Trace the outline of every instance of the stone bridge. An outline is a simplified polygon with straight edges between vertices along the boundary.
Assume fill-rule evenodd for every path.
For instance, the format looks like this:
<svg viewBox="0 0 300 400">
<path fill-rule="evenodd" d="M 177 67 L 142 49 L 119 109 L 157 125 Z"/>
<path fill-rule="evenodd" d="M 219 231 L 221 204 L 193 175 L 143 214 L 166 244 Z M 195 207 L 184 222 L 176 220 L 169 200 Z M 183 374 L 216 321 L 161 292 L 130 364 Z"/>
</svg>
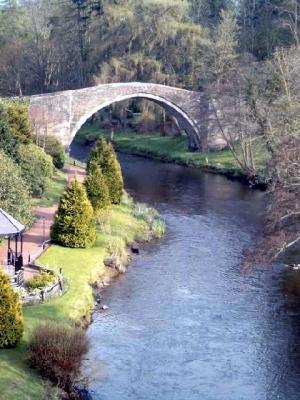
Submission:
<svg viewBox="0 0 300 400">
<path fill-rule="evenodd" d="M 96 112 L 116 102 L 136 98 L 141 98 L 153 101 L 175 117 L 181 127 L 187 133 L 190 150 L 198 151 L 221 149 L 225 144 L 216 128 L 210 122 L 210 109 L 209 104 L 205 97 L 200 93 L 157 84 L 138 83 L 122 83 L 104 84 L 82 89 L 65 91 L 48 94 L 29 96 L 30 106 L 30 115 L 32 126 L 37 134 L 53 135 L 60 139 L 65 146 L 69 146 L 80 127 Z"/>
</svg>

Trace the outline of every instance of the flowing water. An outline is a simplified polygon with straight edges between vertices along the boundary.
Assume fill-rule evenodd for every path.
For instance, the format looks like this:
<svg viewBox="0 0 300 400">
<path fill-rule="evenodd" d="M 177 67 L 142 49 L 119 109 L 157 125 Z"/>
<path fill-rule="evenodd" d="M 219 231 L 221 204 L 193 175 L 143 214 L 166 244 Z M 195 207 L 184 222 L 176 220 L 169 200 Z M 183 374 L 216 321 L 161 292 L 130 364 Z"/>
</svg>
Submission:
<svg viewBox="0 0 300 400">
<path fill-rule="evenodd" d="M 159 244 L 151 244 L 143 247 L 141 254 L 134 259 L 128 271 L 104 292 L 104 303 L 109 306 L 109 310 L 95 313 L 94 322 L 87 331 L 91 341 L 91 349 L 84 367 L 84 373 L 93 378 L 91 387 L 94 399 L 106 400 L 300 400 L 300 332 L 297 300 L 290 308 L 290 298 L 282 291 L 282 284 L 286 279 L 286 273 L 282 265 L 275 266 L 273 270 L 256 270 L 249 276 L 243 275 L 239 269 L 243 249 L 249 248 L 261 225 L 264 196 L 260 191 L 252 191 L 236 182 L 232 182 L 223 177 L 183 167 L 161 163 L 132 156 L 121 155 L 120 159 L 126 184 L 126 188 L 137 201 L 145 202 L 159 210 L 167 225 L 167 234 Z"/>
</svg>

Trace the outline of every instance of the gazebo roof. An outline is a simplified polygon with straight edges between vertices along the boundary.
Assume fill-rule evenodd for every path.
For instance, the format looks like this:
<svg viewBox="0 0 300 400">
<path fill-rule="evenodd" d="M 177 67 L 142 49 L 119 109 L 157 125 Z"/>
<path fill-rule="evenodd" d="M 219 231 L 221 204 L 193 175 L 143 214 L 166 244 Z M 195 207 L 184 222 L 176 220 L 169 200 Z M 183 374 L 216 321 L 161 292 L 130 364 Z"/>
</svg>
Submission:
<svg viewBox="0 0 300 400">
<path fill-rule="evenodd" d="M 0 207 L 0 237 L 14 236 L 24 231 L 25 230 L 25 226 L 20 223 L 7 213 L 3 210 Z"/>
</svg>

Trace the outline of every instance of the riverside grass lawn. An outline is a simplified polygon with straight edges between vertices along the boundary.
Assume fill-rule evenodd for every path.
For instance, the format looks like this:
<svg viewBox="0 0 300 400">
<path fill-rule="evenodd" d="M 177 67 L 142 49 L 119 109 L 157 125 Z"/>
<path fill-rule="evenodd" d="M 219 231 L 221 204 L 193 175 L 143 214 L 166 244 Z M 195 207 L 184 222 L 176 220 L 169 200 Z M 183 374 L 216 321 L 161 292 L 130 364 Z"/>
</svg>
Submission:
<svg viewBox="0 0 300 400">
<path fill-rule="evenodd" d="M 166 162 L 171 162 L 175 163 L 235 177 L 243 177 L 243 172 L 229 150 L 224 150 L 206 153 L 189 152 L 187 146 L 188 142 L 186 136 L 182 136 L 173 138 L 166 136 L 162 136 L 156 133 L 150 134 L 136 134 L 115 132 L 113 139 L 116 149 L 122 152 L 154 158 Z M 85 124 L 77 134 L 74 140 L 78 143 L 84 145 L 87 141 L 91 141 L 102 135 L 108 138 L 110 134 L 106 131 L 100 130 L 96 124 Z M 267 152 L 261 142 L 257 141 L 253 147 L 254 151 L 254 157 L 257 169 L 258 180 L 262 182 L 266 179 L 264 174 L 267 161 Z"/>
<path fill-rule="evenodd" d="M 24 306 L 24 317 L 25 331 L 21 342 L 16 349 L 0 350 L 0 400 L 42 400 L 51 399 L 46 384 L 35 371 L 29 368 L 26 363 L 26 347 L 30 334 L 34 328 L 46 322 L 53 321 L 60 323 L 79 324 L 83 317 L 88 318 L 95 302 L 91 284 L 101 277 L 109 276 L 109 270 L 104 267 L 103 262 L 109 242 L 114 241 L 123 244 L 125 249 L 126 244 L 144 236 L 147 231 L 147 225 L 143 220 L 133 215 L 133 203 L 124 203 L 113 207 L 111 213 L 111 232 L 105 233 L 98 231 L 96 245 L 88 249 L 70 249 L 57 246 L 50 247 L 47 251 L 38 261 L 40 265 L 54 270 L 63 269 L 63 273 L 68 283 L 68 290 L 63 296 L 42 305 Z M 61 185 L 59 190 L 54 179 L 53 187 L 49 186 L 49 192 L 56 198 L 63 190 L 65 186 Z M 58 178 L 61 183 L 63 177 L 59 173 Z M 53 200 L 49 194 L 48 202 Z"/>
</svg>

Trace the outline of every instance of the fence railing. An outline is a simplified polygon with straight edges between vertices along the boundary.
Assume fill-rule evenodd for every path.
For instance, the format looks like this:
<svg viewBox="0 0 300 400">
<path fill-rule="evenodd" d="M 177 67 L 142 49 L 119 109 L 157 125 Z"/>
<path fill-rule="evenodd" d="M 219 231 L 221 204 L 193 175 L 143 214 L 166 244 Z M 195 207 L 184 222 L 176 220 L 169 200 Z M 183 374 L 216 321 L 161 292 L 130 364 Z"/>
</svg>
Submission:
<svg viewBox="0 0 300 400">
<path fill-rule="evenodd" d="M 17 285 L 20 287 L 24 285 L 24 270 L 22 269 L 20 270 L 16 273 L 16 279 L 15 277 Z"/>
</svg>

